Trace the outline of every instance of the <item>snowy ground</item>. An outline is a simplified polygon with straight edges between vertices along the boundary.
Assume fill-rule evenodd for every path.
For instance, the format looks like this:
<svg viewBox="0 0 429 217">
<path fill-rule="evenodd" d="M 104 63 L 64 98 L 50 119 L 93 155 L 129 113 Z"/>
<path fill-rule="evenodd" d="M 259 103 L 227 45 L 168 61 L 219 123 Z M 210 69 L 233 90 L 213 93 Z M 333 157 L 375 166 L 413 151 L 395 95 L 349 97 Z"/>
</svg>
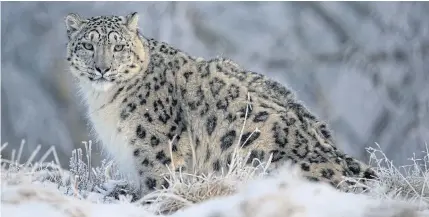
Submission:
<svg viewBox="0 0 429 217">
<path fill-rule="evenodd" d="M 20 148 L 10 160 L 2 159 L 1 178 L 1 216 L 16 217 L 38 216 L 49 217 L 77 216 L 81 217 L 138 216 L 144 217 L 170 215 L 175 217 L 196 216 L 206 217 L 239 216 L 253 217 L 266 216 L 314 217 L 417 217 L 429 216 L 429 188 L 425 185 L 429 183 L 427 164 L 429 154 L 423 159 L 411 159 L 412 165 L 395 169 L 379 150 L 369 149 L 374 164 L 378 165 L 376 169 L 380 175 L 380 179 L 369 184 L 371 192 L 342 193 L 325 184 L 309 182 L 301 177 L 298 170 L 287 164 L 279 173 L 267 175 L 265 171 L 268 164 L 263 162 L 255 168 L 241 163 L 246 161 L 245 157 L 237 156 L 231 165 L 222 176 L 200 176 L 182 173 L 171 173 L 167 179 L 170 183 L 170 187 L 150 194 L 138 201 L 131 202 L 131 197 L 121 196 L 115 197 L 119 191 L 127 191 L 119 186 L 124 183 L 113 162 L 104 161 L 100 167 L 88 169 L 90 162 L 91 143 L 86 143 L 86 151 L 75 150 L 70 161 L 70 171 L 63 170 L 54 162 L 42 163 L 51 154 L 56 158 L 55 149 L 50 150 L 35 161 L 38 152 L 37 148 L 28 162 L 19 162 L 24 142 Z M 2 150 L 8 145 L 4 143 Z"/>
</svg>

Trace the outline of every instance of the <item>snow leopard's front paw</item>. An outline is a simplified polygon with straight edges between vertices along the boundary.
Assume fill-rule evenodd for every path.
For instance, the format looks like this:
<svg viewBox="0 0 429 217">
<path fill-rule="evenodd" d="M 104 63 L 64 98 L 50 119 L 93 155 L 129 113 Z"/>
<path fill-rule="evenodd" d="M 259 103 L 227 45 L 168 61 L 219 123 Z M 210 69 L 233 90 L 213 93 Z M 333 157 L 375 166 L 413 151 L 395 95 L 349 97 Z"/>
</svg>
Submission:
<svg viewBox="0 0 429 217">
<path fill-rule="evenodd" d="M 134 188 L 128 183 L 124 180 L 110 180 L 100 186 L 95 187 L 95 190 L 99 193 L 104 195 L 108 197 L 112 197 L 119 200 L 121 196 L 126 198 L 132 202 L 133 202 L 139 199 L 140 197 L 139 191 Z"/>
</svg>

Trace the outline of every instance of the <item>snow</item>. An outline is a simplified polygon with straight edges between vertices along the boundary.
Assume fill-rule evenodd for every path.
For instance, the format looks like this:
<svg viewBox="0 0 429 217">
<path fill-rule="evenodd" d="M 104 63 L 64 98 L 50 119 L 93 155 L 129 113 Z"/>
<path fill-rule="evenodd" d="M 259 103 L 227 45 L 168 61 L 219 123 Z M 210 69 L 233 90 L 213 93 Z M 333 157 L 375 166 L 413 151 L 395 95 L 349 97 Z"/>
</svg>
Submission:
<svg viewBox="0 0 429 217">
<path fill-rule="evenodd" d="M 133 202 L 129 196 L 121 194 L 117 200 L 112 196 L 112 192 L 122 188 L 125 181 L 119 176 L 109 176 L 116 173 L 114 163 L 104 163 L 102 167 L 93 168 L 93 173 L 104 171 L 106 176 L 88 176 L 93 180 L 83 179 L 76 183 L 76 172 L 66 171 L 52 163 L 19 164 L 2 158 L 1 179 L 1 215 L 11 217 L 53 216 L 58 217 L 80 216 L 91 217 L 132 217 L 147 217 L 158 216 L 187 217 L 191 216 L 208 217 L 221 216 L 250 217 L 275 216 L 306 217 L 416 217 L 429 216 L 429 201 L 427 184 L 429 180 L 426 176 L 427 170 L 421 171 L 427 167 L 410 167 L 403 177 L 383 155 L 378 158 L 380 150 L 368 149 L 371 155 L 378 165 L 376 169 L 381 179 L 368 183 L 371 191 L 367 193 L 357 191 L 349 193 L 340 192 L 327 184 L 311 182 L 301 176 L 299 169 L 287 163 L 278 172 L 267 174 L 264 162 L 253 168 L 242 163 L 247 159 L 237 156 L 233 168 L 221 176 L 210 175 L 202 176 L 172 173 L 168 180 L 172 185 L 167 189 L 162 189 Z M 412 160 L 416 165 L 427 162 L 428 158 Z M 76 168 L 75 164 L 85 164 L 84 162 L 71 160 L 71 168 Z M 80 174 L 89 172 L 80 170 Z M 102 185 L 105 190 L 99 190 Z M 146 204 L 149 200 L 153 204 Z M 79 150 L 74 153 L 83 153 Z"/>
</svg>

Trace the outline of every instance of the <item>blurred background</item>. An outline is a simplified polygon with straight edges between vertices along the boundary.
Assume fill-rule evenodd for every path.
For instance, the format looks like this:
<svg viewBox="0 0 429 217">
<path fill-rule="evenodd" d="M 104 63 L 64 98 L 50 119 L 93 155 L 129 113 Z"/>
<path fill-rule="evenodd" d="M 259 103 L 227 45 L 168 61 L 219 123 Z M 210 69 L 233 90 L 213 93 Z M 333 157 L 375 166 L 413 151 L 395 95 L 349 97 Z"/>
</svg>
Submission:
<svg viewBox="0 0 429 217">
<path fill-rule="evenodd" d="M 67 167 L 73 149 L 83 147 L 82 141 L 92 139 L 82 105 L 70 76 L 65 69 L 66 35 L 63 18 L 67 13 L 74 12 L 86 17 L 101 15 L 125 15 L 134 11 L 140 14 L 140 27 L 144 35 L 167 42 L 195 56 L 210 58 L 222 55 L 232 59 L 248 69 L 262 73 L 292 88 L 305 105 L 329 124 L 340 147 L 353 156 L 366 161 L 368 157 L 365 147 L 375 147 L 377 142 L 387 156 L 397 165 L 409 164 L 414 152 L 417 157 L 422 156 L 429 137 L 429 12 L 429 4 L 424 2 L 212 2 L 99 2 L 1 2 L 1 143 L 9 144 L 2 154 L 4 158 L 11 158 L 12 149 L 18 149 L 22 139 L 27 140 L 23 152 L 23 160 L 39 145 L 43 145 L 38 157 L 51 146 L 55 146 L 63 167 Z M 92 154 L 96 159 L 101 149 L 95 149 Z"/>
</svg>

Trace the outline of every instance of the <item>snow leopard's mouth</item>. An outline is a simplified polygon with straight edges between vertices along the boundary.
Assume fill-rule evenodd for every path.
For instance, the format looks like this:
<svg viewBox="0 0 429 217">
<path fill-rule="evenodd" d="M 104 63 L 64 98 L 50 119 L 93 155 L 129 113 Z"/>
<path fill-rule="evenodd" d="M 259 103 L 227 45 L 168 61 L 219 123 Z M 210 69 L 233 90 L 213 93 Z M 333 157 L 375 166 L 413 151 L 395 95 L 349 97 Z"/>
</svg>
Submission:
<svg viewBox="0 0 429 217">
<path fill-rule="evenodd" d="M 101 77 L 102 78 L 94 79 L 92 82 L 92 87 L 99 91 L 105 91 L 109 90 L 113 85 L 114 87 L 114 82 L 113 84 L 114 79 L 110 80 L 109 80 L 105 78 Z"/>
<path fill-rule="evenodd" d="M 102 77 L 97 79 L 94 81 L 99 82 L 109 82 L 109 80 L 105 79 L 107 78 Z"/>
<path fill-rule="evenodd" d="M 91 81 L 98 83 L 109 83 L 114 81 L 116 79 L 108 79 L 105 77 L 100 77 L 95 79 L 94 79 Z"/>
</svg>

